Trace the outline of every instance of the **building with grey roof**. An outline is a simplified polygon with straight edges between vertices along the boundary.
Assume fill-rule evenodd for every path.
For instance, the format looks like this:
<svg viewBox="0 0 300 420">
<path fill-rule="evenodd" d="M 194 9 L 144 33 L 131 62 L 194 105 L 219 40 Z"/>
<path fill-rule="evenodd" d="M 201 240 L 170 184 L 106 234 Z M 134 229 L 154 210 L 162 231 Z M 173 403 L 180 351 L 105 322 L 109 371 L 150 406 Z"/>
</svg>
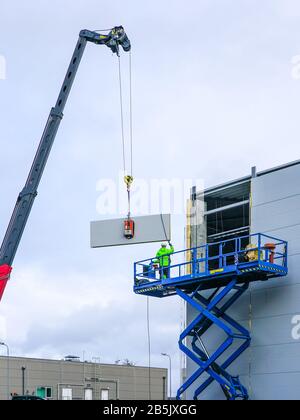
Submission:
<svg viewBox="0 0 300 420">
<path fill-rule="evenodd" d="M 108 364 L 63 360 L 56 360 L 15 357 L 0 357 L 0 399 L 5 401 L 11 394 L 26 395 L 36 395 L 51 400 L 146 400 L 150 399 L 157 400 L 163 400 L 167 398 L 167 381 L 168 373 L 167 369 L 159 368 L 114 364 Z"/>
</svg>

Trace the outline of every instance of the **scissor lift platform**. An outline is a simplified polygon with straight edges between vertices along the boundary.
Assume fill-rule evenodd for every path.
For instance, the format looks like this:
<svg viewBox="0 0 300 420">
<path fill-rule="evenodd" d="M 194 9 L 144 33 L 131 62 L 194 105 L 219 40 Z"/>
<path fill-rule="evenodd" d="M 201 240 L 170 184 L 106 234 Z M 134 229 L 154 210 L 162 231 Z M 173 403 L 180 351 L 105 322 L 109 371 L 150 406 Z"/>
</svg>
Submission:
<svg viewBox="0 0 300 420">
<path fill-rule="evenodd" d="M 249 347 L 251 339 L 249 332 L 225 313 L 247 290 L 251 282 L 260 281 L 266 281 L 272 278 L 283 277 L 288 274 L 287 256 L 288 246 L 287 242 L 276 238 L 261 234 L 256 234 L 236 238 L 174 253 L 167 272 L 157 264 L 157 257 L 135 263 L 134 268 L 134 293 L 160 298 L 178 295 L 199 312 L 198 316 L 190 323 L 180 336 L 179 343 L 179 348 L 199 366 L 192 376 L 181 386 L 177 393 L 177 400 L 205 372 L 210 376 L 194 391 L 194 399 L 198 399 L 199 395 L 214 381 L 218 382 L 228 400 L 243 399 L 248 399 L 247 389 L 240 383 L 239 378 L 229 374 L 226 369 Z M 202 337 L 213 324 L 226 332 L 227 338 L 212 355 L 208 354 L 203 342 Z M 225 354 L 236 340 L 242 342 L 240 346 L 231 353 L 221 365 L 217 363 L 218 359 Z M 191 346 L 186 346 L 186 337 L 191 337 Z M 209 297 L 207 290 L 212 290 Z"/>
</svg>

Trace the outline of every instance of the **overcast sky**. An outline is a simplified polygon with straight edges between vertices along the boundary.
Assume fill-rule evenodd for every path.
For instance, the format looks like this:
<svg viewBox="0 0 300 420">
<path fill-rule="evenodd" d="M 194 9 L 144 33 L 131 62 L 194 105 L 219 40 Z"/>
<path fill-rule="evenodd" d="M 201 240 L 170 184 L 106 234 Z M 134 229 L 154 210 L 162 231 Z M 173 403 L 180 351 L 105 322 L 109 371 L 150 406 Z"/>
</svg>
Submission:
<svg viewBox="0 0 300 420">
<path fill-rule="evenodd" d="M 300 52 L 300 3 L 296 0 L 237 0 L 138 1 L 66 0 L 14 1 L 1 0 L 0 27 L 0 54 L 6 60 L 6 79 L 0 81 L 1 152 L 0 179 L 1 186 L 0 233 L 4 235 L 17 195 L 25 181 L 50 109 L 54 105 L 80 29 L 101 29 L 123 24 L 132 42 L 134 109 L 134 175 L 149 181 L 154 178 L 203 179 L 207 187 L 250 174 L 250 168 L 255 165 L 261 170 L 299 158 L 299 108 L 300 86 L 297 69 Z M 138 364 L 147 364 L 146 299 L 133 294 L 133 261 L 154 255 L 157 244 L 123 248 L 93 250 L 89 249 L 89 221 L 102 218 L 95 209 L 99 194 L 95 186 L 103 178 L 117 180 L 122 166 L 116 57 L 102 47 L 88 45 L 65 111 L 65 115 L 40 186 L 39 193 L 14 264 L 14 273 L 0 306 L 0 315 L 7 325 L 7 340 L 14 355 L 60 358 L 68 354 L 86 355 L 87 359 L 98 356 L 107 364 L 126 357 Z M 176 297 L 168 300 L 151 300 L 152 363 L 156 366 L 167 366 L 167 360 L 160 356 L 161 351 L 170 353 L 174 360 L 174 387 L 178 385 L 179 356 L 177 342 L 180 329 L 181 309 Z M 184 246 L 184 216 L 173 219 L 173 241 L 177 250 Z"/>
</svg>

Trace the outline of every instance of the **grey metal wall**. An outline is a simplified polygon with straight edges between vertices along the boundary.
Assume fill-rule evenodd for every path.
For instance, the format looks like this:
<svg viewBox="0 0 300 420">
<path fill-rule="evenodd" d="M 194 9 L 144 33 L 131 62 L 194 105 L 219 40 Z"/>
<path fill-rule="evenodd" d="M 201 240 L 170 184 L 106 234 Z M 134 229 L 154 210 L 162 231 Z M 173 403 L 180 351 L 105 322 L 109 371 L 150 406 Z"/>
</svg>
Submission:
<svg viewBox="0 0 300 420">
<path fill-rule="evenodd" d="M 263 232 L 287 240 L 289 244 L 289 277 L 280 280 L 276 279 L 265 283 L 252 284 L 251 290 L 253 329 L 253 340 L 250 358 L 250 374 L 252 397 L 256 399 L 300 399 L 300 341 L 292 338 L 292 320 L 295 315 L 300 314 L 300 279 L 298 271 L 300 267 L 300 165 L 296 165 L 252 179 L 252 197 L 253 201 L 252 216 L 252 232 Z"/>
<path fill-rule="evenodd" d="M 254 283 L 250 287 L 250 291 L 238 301 L 232 309 L 231 314 L 251 331 L 252 341 L 250 349 L 241 356 L 229 370 L 233 374 L 238 374 L 250 393 L 250 398 L 254 400 L 269 399 L 300 399 L 300 340 L 293 338 L 292 333 L 293 326 L 292 321 L 294 316 L 300 315 L 300 276 L 298 272 L 300 264 L 300 164 L 265 174 L 252 179 L 252 194 L 251 227 L 252 233 L 260 232 L 289 241 L 289 274 L 286 278 Z M 211 352 L 223 337 L 217 329 L 212 329 L 206 337 L 206 343 Z M 202 395 L 202 399 L 224 399 L 223 393 L 215 383 Z M 195 364 L 187 359 L 187 371 L 189 376 L 195 369 Z M 190 306 L 187 311 L 188 322 L 197 315 Z M 186 394 L 187 399 L 192 399 L 194 386 Z"/>
<path fill-rule="evenodd" d="M 149 400 L 149 369 L 145 367 L 114 365 L 109 365 L 93 363 L 70 362 L 50 360 L 19 358 L 12 357 L 9 362 L 10 384 L 10 393 L 16 393 L 22 396 L 22 367 L 26 367 L 25 376 L 25 391 L 31 394 L 36 393 L 37 387 L 52 387 L 53 399 L 61 399 L 62 388 L 72 388 L 73 399 L 84 399 L 84 389 L 88 388 L 93 390 L 93 399 L 100 399 L 102 389 L 109 389 L 109 399 L 132 400 Z M 151 368 L 151 399 L 162 400 L 165 395 L 163 387 L 165 383 L 165 393 L 167 388 L 167 381 L 168 373 L 167 369 L 157 368 Z M 0 400 L 5 400 L 7 397 L 7 357 L 0 357 Z"/>
</svg>

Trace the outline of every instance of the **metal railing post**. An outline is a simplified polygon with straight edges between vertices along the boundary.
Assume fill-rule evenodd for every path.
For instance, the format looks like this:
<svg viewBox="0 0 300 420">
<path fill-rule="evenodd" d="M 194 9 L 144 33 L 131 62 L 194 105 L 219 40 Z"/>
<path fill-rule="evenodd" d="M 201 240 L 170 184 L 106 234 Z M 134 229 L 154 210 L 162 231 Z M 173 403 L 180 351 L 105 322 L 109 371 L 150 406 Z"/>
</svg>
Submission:
<svg viewBox="0 0 300 420">
<path fill-rule="evenodd" d="M 261 259 L 261 234 L 258 234 L 258 260 L 260 263 Z"/>
</svg>

